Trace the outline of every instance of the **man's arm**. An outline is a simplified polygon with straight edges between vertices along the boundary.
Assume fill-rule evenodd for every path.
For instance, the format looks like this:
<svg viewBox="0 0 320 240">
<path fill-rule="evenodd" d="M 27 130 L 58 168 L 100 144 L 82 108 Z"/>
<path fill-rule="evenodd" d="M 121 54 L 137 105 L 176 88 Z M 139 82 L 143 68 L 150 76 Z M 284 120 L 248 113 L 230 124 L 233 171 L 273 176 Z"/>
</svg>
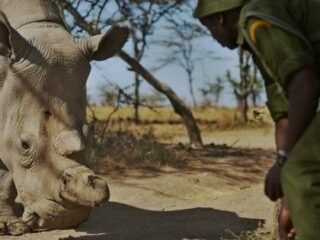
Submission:
<svg viewBox="0 0 320 240">
<path fill-rule="evenodd" d="M 276 122 L 276 144 L 277 150 L 283 150 L 288 153 L 292 150 L 294 146 L 306 130 L 316 114 L 320 92 L 320 79 L 314 70 L 309 67 L 304 67 L 292 75 L 288 82 L 289 104 L 289 109 L 288 118 L 283 118 Z M 273 201 L 274 201 L 283 196 L 280 180 L 281 168 L 278 164 L 275 164 L 269 171 L 266 177 L 265 186 L 265 194 Z"/>
<path fill-rule="evenodd" d="M 285 147 L 285 142 L 287 133 L 288 123 L 288 118 L 287 116 L 283 118 L 282 118 L 275 123 L 275 135 L 276 149 L 279 150 L 283 150 Z"/>
<path fill-rule="evenodd" d="M 264 189 L 265 195 L 269 197 L 272 201 L 276 201 L 277 199 L 282 198 L 283 194 L 280 181 L 281 168 L 276 162 L 270 169 L 268 172 L 266 177 Z M 279 150 L 283 150 L 285 146 L 289 120 L 288 120 L 287 116 L 276 121 L 275 126 L 275 139 L 277 152 Z"/>
<path fill-rule="evenodd" d="M 289 116 L 282 118 L 275 123 L 275 134 L 276 146 L 277 150 L 284 150 L 288 153 L 291 151 L 295 144 L 302 135 L 309 125 L 314 117 L 318 107 L 320 92 L 320 80 L 319 78 L 312 68 L 304 67 L 291 77 L 289 84 L 288 90 L 289 94 Z"/>
<path fill-rule="evenodd" d="M 287 131 L 283 150 L 284 150 L 288 153 L 290 153 L 296 143 L 306 130 L 312 121 L 316 113 L 319 101 L 320 91 L 320 81 L 319 77 L 313 69 L 309 67 L 304 67 L 294 74 L 291 77 L 288 82 L 289 84 L 288 88 L 289 98 L 289 122 Z"/>
<path fill-rule="evenodd" d="M 294 74 L 292 76 L 289 80 L 288 93 L 289 91 L 289 111 L 288 118 L 283 118 L 276 122 L 276 130 L 275 134 L 277 150 L 284 150 L 289 153 L 306 130 L 313 119 L 316 113 L 318 105 L 320 92 L 320 81 L 318 76 L 312 68 L 304 67 Z M 281 167 L 276 163 L 270 170 L 266 177 L 265 192 L 268 197 L 272 200 L 276 200 L 283 195 L 280 181 Z M 283 199 L 279 219 L 279 233 L 280 239 L 288 239 L 288 236 L 295 236 L 295 231 L 291 221 L 290 211 L 287 206 L 285 198 Z"/>
</svg>

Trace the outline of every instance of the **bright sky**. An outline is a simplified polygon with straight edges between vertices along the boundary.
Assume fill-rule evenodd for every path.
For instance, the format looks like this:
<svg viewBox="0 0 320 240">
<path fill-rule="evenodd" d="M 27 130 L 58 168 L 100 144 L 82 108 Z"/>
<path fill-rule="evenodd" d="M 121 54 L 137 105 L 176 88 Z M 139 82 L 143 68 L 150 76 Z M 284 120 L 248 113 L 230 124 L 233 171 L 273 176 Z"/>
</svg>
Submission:
<svg viewBox="0 0 320 240">
<path fill-rule="evenodd" d="M 214 81 L 217 76 L 225 76 L 227 70 L 231 70 L 234 77 L 238 77 L 239 73 L 238 72 L 237 62 L 238 58 L 237 51 L 229 51 L 231 50 L 221 48 L 217 43 L 210 39 L 206 39 L 199 42 L 205 47 L 212 50 L 216 56 L 225 59 L 223 60 L 205 60 L 203 65 L 198 64 L 195 71 L 195 75 L 194 88 L 197 99 L 199 103 L 202 99 L 201 93 L 198 89 L 204 86 L 206 82 Z M 98 88 L 108 81 L 116 83 L 121 87 L 127 86 L 133 83 L 134 79 L 132 73 L 127 70 L 127 65 L 120 58 L 116 57 L 106 61 L 93 63 L 91 73 L 88 82 L 88 93 L 95 102 L 98 98 Z M 170 65 L 158 71 L 154 74 L 158 79 L 167 84 L 182 98 L 190 103 L 191 99 L 188 86 L 187 77 L 182 68 L 176 65 Z M 157 65 L 157 59 L 162 50 L 157 48 L 151 50 L 142 63 L 147 69 L 151 69 Z M 235 101 L 230 88 L 227 88 L 224 92 L 221 101 L 222 105 L 234 105 Z M 154 88 L 144 81 L 141 87 L 141 93 L 152 93 Z M 130 53 L 131 51 L 130 44 L 123 49 Z"/>
<path fill-rule="evenodd" d="M 239 78 L 238 61 L 238 54 L 236 49 L 232 51 L 222 47 L 210 37 L 197 40 L 196 45 L 205 52 L 208 51 L 214 52 L 214 56 L 224 59 L 222 60 L 208 60 L 203 61 L 203 64 L 198 64 L 194 73 L 194 90 L 198 104 L 203 100 L 199 88 L 204 87 L 206 82 L 213 82 L 216 78 L 218 76 L 224 77 L 227 70 L 230 70 L 234 78 Z M 103 62 L 94 62 L 92 65 L 92 71 L 87 84 L 91 101 L 97 102 L 99 98 L 98 88 L 102 85 L 109 81 L 117 84 L 121 87 L 125 87 L 133 84 L 134 80 L 133 73 L 127 70 L 127 65 L 118 57 L 113 58 Z M 170 65 L 154 73 L 157 79 L 167 84 L 183 99 L 188 103 L 191 103 L 191 97 L 189 93 L 189 89 L 186 74 L 181 67 L 174 65 Z M 151 45 L 147 50 L 146 55 L 143 59 L 142 64 L 149 70 L 157 66 L 159 57 L 170 54 L 169 49 L 161 48 L 155 45 Z M 231 89 L 226 82 L 226 88 L 223 93 L 220 102 L 221 105 L 230 106 L 235 106 L 235 99 Z M 141 87 L 141 94 L 153 93 L 153 88 L 144 80 Z M 129 41 L 123 49 L 130 54 L 132 53 L 132 46 Z M 166 33 L 161 30 L 156 33 L 162 35 Z M 130 90 L 132 93 L 133 89 Z M 262 103 L 264 100 L 263 96 Z"/>
</svg>

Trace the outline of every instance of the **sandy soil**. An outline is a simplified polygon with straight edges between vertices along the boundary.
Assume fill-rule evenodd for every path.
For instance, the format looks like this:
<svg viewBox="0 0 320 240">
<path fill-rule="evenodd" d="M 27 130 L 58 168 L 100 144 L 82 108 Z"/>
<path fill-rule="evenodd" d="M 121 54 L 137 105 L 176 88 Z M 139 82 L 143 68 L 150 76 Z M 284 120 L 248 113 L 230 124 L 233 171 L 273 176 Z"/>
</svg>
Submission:
<svg viewBox="0 0 320 240">
<path fill-rule="evenodd" d="M 216 139 L 207 137 L 206 142 L 230 143 L 235 142 L 234 146 L 249 147 L 260 147 L 259 149 L 212 146 L 203 151 L 192 151 L 187 153 L 188 165 L 178 168 L 165 167 L 160 170 L 142 170 L 113 172 L 104 177 L 109 181 L 111 192 L 111 202 L 102 207 L 94 209 L 91 218 L 78 229 L 45 232 L 28 234 L 18 237 L 0 237 L 0 239 L 17 240 L 68 240 L 75 239 L 84 240 L 88 239 L 97 240 L 134 240 L 138 239 L 177 240 L 197 239 L 218 240 L 222 237 L 226 239 L 234 239 L 230 231 L 237 234 L 244 231 L 255 230 L 261 227 L 263 232 L 271 232 L 273 227 L 273 217 L 274 205 L 263 196 L 262 183 L 266 171 L 273 161 L 273 143 L 272 130 L 262 136 L 263 140 L 259 142 L 258 137 L 247 137 L 244 132 L 223 133 Z M 224 141 L 221 135 L 225 134 Z"/>
</svg>

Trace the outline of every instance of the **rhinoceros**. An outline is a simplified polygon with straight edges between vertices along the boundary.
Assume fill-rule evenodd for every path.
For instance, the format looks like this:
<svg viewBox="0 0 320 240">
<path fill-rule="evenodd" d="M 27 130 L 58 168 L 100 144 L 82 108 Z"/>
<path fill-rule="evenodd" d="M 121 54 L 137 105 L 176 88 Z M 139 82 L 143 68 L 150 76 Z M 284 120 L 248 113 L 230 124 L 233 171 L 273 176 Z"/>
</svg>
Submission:
<svg viewBox="0 0 320 240">
<path fill-rule="evenodd" d="M 0 234 L 19 235 L 31 230 L 66 228 L 77 226 L 88 218 L 92 207 L 102 204 L 109 199 L 109 191 L 107 183 L 84 165 L 89 157 L 92 139 L 92 129 L 86 122 L 86 81 L 90 71 L 90 60 L 104 60 L 113 56 L 121 49 L 128 37 L 128 29 L 124 26 L 114 26 L 107 33 L 87 38 L 74 38 L 67 30 L 63 20 L 53 3 L 49 0 L 0 0 L 0 163 Z M 24 207 L 22 216 L 16 215 L 13 206 L 18 202 Z"/>
</svg>

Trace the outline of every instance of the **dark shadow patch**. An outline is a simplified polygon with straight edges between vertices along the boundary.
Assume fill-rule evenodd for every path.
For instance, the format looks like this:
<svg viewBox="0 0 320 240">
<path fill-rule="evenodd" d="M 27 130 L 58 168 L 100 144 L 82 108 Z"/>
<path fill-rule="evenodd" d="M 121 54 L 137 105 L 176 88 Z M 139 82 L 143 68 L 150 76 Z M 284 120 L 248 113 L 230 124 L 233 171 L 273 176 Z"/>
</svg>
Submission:
<svg viewBox="0 0 320 240">
<path fill-rule="evenodd" d="M 90 221 L 85 223 L 77 230 L 86 232 L 91 236 L 71 237 L 62 238 L 59 240 L 69 240 L 73 239 L 82 240 L 139 240 L 143 239 L 162 240 L 200 239 L 213 240 L 217 240 L 223 237 L 231 237 L 230 231 L 236 234 L 246 231 L 251 231 L 256 229 L 260 226 L 264 224 L 264 220 L 260 219 L 253 219 L 243 218 L 232 212 L 213 209 L 214 208 L 199 208 L 171 211 L 152 211 L 138 208 L 120 203 L 111 202 L 103 207 L 94 209 Z"/>
</svg>

